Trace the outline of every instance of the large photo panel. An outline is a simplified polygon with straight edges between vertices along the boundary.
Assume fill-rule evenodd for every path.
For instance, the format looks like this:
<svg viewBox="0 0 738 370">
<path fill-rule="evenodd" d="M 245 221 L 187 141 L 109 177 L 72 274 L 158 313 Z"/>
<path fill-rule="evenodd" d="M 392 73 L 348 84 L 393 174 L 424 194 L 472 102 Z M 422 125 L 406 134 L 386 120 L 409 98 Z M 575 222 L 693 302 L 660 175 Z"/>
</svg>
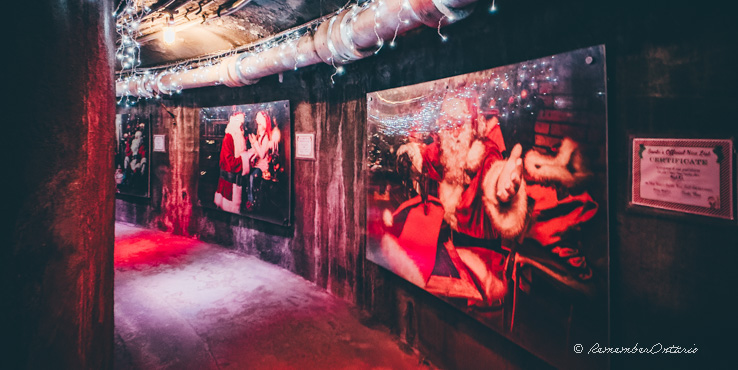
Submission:
<svg viewBox="0 0 738 370">
<path fill-rule="evenodd" d="M 114 176 L 117 194 L 130 195 L 141 197 L 149 197 L 150 191 L 150 144 L 151 120 L 149 115 L 123 114 L 116 114 L 116 143 L 114 160 L 115 168 Z"/>
<path fill-rule="evenodd" d="M 602 45 L 460 76 L 368 94 L 367 203 L 367 258 L 453 305 L 552 364 L 564 367 L 607 366 L 607 358 L 575 353 L 574 344 L 608 343 L 608 261 L 605 50 Z"/>
<path fill-rule="evenodd" d="M 243 215 L 285 226 L 290 224 L 290 204 L 291 178 L 289 153 L 291 132 L 290 127 L 290 110 L 288 101 L 277 101 L 265 103 L 202 108 L 200 114 L 200 172 L 198 194 L 200 206 L 218 209 L 226 212 Z"/>
</svg>

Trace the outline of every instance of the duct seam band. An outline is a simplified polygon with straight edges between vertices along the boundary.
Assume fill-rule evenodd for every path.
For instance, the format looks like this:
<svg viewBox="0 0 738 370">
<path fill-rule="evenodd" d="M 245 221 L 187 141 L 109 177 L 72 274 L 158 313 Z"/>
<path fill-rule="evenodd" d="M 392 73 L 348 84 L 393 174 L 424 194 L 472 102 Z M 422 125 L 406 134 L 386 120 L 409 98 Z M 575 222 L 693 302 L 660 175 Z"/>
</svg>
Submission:
<svg viewBox="0 0 738 370">
<path fill-rule="evenodd" d="M 458 8 L 451 8 L 445 5 L 443 0 L 431 0 L 436 8 L 449 22 L 453 22 L 457 20 L 465 18 L 471 14 L 473 8 L 469 7 L 457 9 Z"/>
<path fill-rule="evenodd" d="M 356 15 L 360 13 L 359 7 L 355 4 L 352 7 L 350 12 L 346 13 L 339 26 L 339 31 L 343 45 L 350 52 L 351 60 L 357 60 L 365 58 L 373 54 L 373 51 L 359 50 L 356 46 L 353 39 L 353 26 L 350 24 Z"/>
<path fill-rule="evenodd" d="M 340 64 L 348 62 L 348 60 L 344 58 L 338 53 L 332 40 L 333 30 L 333 26 L 335 22 L 338 17 L 338 15 L 331 18 L 328 28 L 326 36 L 326 44 L 331 54 L 331 60 L 335 62 L 337 57 L 341 59 L 338 63 Z"/>
<path fill-rule="evenodd" d="M 237 77 L 240 83 L 244 85 L 253 83 L 253 80 L 251 80 L 247 78 L 243 74 L 241 70 L 241 63 L 247 56 L 248 58 L 248 54 L 246 51 L 237 57 L 234 67 L 235 68 Z"/>
</svg>

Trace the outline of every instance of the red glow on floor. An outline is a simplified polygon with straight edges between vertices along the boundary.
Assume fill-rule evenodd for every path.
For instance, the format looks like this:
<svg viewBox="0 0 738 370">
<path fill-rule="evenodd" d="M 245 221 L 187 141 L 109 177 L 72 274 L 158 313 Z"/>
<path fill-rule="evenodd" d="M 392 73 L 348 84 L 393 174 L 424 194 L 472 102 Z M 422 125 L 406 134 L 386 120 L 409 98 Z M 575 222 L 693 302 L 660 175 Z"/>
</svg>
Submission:
<svg viewBox="0 0 738 370">
<path fill-rule="evenodd" d="M 184 237 L 169 235 L 153 231 L 144 231 L 118 237 L 116 239 L 114 253 L 114 263 L 115 267 L 132 267 L 139 264 L 150 265 L 171 264 L 176 262 L 177 257 L 182 256 L 202 242 Z"/>
</svg>

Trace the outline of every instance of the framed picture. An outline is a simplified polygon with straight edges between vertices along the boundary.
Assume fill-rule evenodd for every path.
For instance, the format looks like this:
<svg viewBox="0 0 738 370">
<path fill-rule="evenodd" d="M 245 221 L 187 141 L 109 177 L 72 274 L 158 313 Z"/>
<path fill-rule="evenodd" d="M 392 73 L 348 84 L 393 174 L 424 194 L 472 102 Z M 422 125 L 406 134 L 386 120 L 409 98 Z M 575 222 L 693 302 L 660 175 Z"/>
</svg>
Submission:
<svg viewBox="0 0 738 370">
<path fill-rule="evenodd" d="M 160 135 L 153 135 L 154 140 L 153 141 L 153 151 L 156 152 L 166 152 L 166 135 L 162 134 Z"/>
<path fill-rule="evenodd" d="M 200 174 L 198 186 L 198 198 L 201 206 L 250 217 L 286 226 L 291 223 L 291 174 L 290 145 L 291 131 L 289 101 L 277 101 L 266 103 L 202 108 L 200 112 Z"/>
<path fill-rule="evenodd" d="M 687 139 L 665 138 L 632 138 L 632 181 L 631 204 L 680 212 L 734 220 L 733 199 L 733 177 L 732 168 L 733 148 L 732 141 L 727 139 Z"/>
<path fill-rule="evenodd" d="M 149 115 L 116 114 L 116 121 L 115 174 L 116 193 L 141 197 L 149 197 L 150 191 L 150 150 L 151 146 L 150 139 L 150 128 L 151 120 Z"/>
<path fill-rule="evenodd" d="M 315 133 L 295 133 L 295 149 L 296 147 L 295 156 L 296 159 L 316 160 L 315 151 Z"/>
<path fill-rule="evenodd" d="M 598 46 L 411 86 L 370 93 L 367 97 L 368 126 L 367 171 L 367 258 L 451 304 L 557 367 L 572 368 L 605 368 L 608 364 L 605 356 L 585 356 L 575 353 L 574 343 L 608 343 L 608 262 L 605 46 Z"/>
</svg>

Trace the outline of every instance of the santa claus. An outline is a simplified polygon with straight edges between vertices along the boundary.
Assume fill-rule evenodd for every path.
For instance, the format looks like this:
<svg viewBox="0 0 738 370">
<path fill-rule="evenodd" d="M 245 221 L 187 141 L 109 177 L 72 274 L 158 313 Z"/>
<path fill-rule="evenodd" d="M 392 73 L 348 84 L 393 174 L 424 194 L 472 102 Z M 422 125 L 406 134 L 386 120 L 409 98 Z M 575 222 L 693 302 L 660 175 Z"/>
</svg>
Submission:
<svg viewBox="0 0 738 370">
<path fill-rule="evenodd" d="M 522 147 L 518 144 L 512 149 L 510 157 L 505 160 L 502 155 L 504 144 L 492 124 L 479 129 L 476 107 L 470 99 L 455 96 L 444 99 L 438 121 L 438 140 L 428 145 L 412 142 L 399 147 L 396 155 L 409 157 L 414 171 L 439 184 L 437 198 L 430 194 L 423 194 L 404 203 L 393 212 L 386 210 L 383 218 L 387 231 L 381 241 L 381 256 L 393 271 L 430 292 L 444 296 L 469 299 L 471 305 L 487 307 L 500 306 L 506 289 L 502 274 L 504 257 L 500 239 L 517 237 L 523 232 L 528 214 L 526 188 L 523 179 Z"/>
<path fill-rule="evenodd" d="M 220 174 L 218 182 L 218 186 L 214 198 L 214 202 L 216 206 L 225 211 L 233 213 L 240 213 L 241 200 L 242 196 L 242 179 L 250 170 L 249 162 L 253 153 L 246 150 L 246 144 L 243 127 L 245 116 L 243 112 L 237 112 L 230 116 L 229 122 L 226 128 L 219 159 Z"/>
<path fill-rule="evenodd" d="M 578 143 L 569 138 L 564 138 L 560 145 L 550 149 L 550 153 L 531 150 L 525 155 L 524 164 L 528 195 L 533 202 L 533 221 L 525 236 L 527 240 L 521 248 L 519 260 L 525 263 L 534 265 L 565 284 L 581 288 L 581 283 L 590 280 L 593 275 L 592 269 L 587 263 L 579 233 L 583 225 L 595 216 L 598 206 L 583 185 L 593 176 L 588 169 Z"/>
<path fill-rule="evenodd" d="M 145 171 L 147 161 L 146 158 L 146 147 L 145 145 L 142 131 L 136 131 L 134 138 L 131 142 L 132 161 L 130 161 L 130 168 L 134 174 L 143 174 Z"/>
</svg>

